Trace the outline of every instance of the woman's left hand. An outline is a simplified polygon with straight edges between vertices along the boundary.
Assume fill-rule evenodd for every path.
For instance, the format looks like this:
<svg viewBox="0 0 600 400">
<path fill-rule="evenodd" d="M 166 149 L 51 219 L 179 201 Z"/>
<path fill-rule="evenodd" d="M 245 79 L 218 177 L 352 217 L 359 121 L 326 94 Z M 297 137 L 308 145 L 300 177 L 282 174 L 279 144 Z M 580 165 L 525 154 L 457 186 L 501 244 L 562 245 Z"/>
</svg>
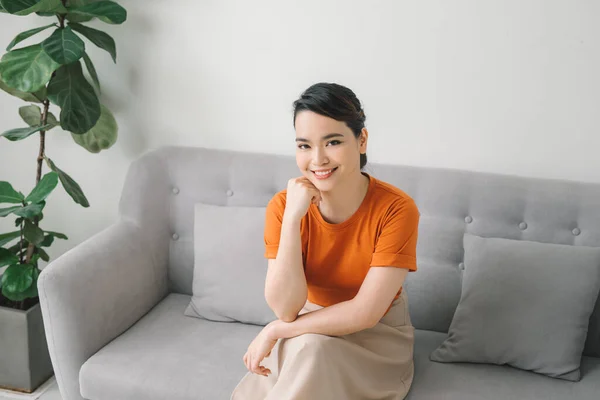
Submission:
<svg viewBox="0 0 600 400">
<path fill-rule="evenodd" d="M 267 376 L 272 372 L 263 366 L 259 365 L 264 358 L 269 356 L 278 339 L 276 336 L 273 327 L 280 321 L 276 320 L 267 325 L 250 344 L 243 358 L 245 364 L 249 371 L 260 375 Z"/>
</svg>

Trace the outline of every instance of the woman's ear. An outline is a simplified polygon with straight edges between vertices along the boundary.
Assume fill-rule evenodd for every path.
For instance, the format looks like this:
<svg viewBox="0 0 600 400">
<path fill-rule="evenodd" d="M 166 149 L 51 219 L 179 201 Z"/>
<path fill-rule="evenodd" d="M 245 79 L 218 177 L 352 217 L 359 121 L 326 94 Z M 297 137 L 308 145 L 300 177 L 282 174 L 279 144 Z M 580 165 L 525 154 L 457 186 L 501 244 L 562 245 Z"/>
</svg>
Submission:
<svg viewBox="0 0 600 400">
<path fill-rule="evenodd" d="M 358 139 L 359 143 L 359 150 L 361 154 L 365 154 L 367 152 L 368 132 L 366 128 L 363 128 L 360 135 Z"/>
</svg>

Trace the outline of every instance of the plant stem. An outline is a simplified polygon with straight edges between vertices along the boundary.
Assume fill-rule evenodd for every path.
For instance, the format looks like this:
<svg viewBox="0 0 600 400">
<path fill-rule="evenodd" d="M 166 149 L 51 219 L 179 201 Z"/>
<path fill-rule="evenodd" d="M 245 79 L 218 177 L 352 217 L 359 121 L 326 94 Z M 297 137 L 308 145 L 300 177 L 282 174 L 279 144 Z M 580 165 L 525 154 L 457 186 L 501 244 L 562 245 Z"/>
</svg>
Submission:
<svg viewBox="0 0 600 400">
<path fill-rule="evenodd" d="M 57 14 L 58 20 L 59 18 L 60 28 L 64 28 L 64 22 L 66 15 L 67 14 Z M 66 7 L 67 7 L 67 0 L 61 0 L 63 6 Z"/>
<path fill-rule="evenodd" d="M 20 225 L 19 223 L 20 231 L 20 246 L 19 252 L 20 264 L 23 264 L 23 242 L 24 238 L 23 235 L 23 231 L 24 219 L 22 219 Z"/>
<path fill-rule="evenodd" d="M 36 183 L 34 187 L 38 184 L 41 179 L 42 170 L 42 166 L 45 156 L 45 130 L 40 130 L 40 144 L 39 153 L 37 159 Z M 46 125 L 47 121 L 49 105 L 48 97 L 42 101 L 44 106 L 41 117 L 40 125 Z M 25 263 L 29 263 L 35 250 L 35 246 L 31 241 L 28 245 L 25 259 Z M 23 229 L 24 219 L 20 225 L 20 229 L 21 233 L 20 238 L 21 242 L 20 249 L 20 263 L 23 264 L 23 253 L 22 249 L 23 241 Z M 64 21 L 67 14 L 57 14 L 61 28 L 64 28 Z M 25 300 L 17 301 L 17 308 L 24 311 Z M 38 216 L 34 216 L 34 225 L 39 226 Z M 61 0 L 62 4 L 66 7 L 67 0 Z M 53 71 L 51 79 L 55 76 L 56 72 Z M 37 264 L 33 267 L 37 268 Z"/>
<path fill-rule="evenodd" d="M 41 129 L 40 134 L 40 147 L 39 154 L 37 160 L 38 164 L 36 180 L 36 185 L 40 181 L 41 177 L 42 164 L 45 156 L 45 135 L 46 131 Z M 46 126 L 47 122 L 49 105 L 49 101 L 47 98 L 43 101 L 44 107 L 41 117 L 41 124 Z"/>
<path fill-rule="evenodd" d="M 40 130 L 40 145 L 39 152 L 37 160 L 36 187 L 39 182 L 41 178 L 42 169 L 42 165 L 45 155 L 45 130 Z M 41 125 L 46 125 L 47 123 L 48 112 L 49 104 L 49 100 L 45 99 L 43 102 L 44 108 L 41 117 Z M 33 254 L 35 247 L 34 243 L 30 242 L 28 245 L 25 262 L 29 263 Z M 38 216 L 34 216 L 34 225 L 39 226 Z"/>
<path fill-rule="evenodd" d="M 37 164 L 36 183 L 34 187 L 38 184 L 41 179 L 42 170 L 42 166 L 45 156 L 45 130 L 40 130 L 40 144 L 39 153 L 37 159 Z M 41 117 L 40 125 L 46 125 L 48 116 L 49 102 L 48 97 L 42 101 L 44 106 Z M 30 242 L 27 248 L 25 260 L 25 263 L 29 263 L 35 250 L 35 244 Z M 67 14 L 57 14 L 61 28 L 64 28 L 64 21 Z M 24 221 L 22 221 L 20 225 L 21 231 L 21 248 L 22 250 L 23 232 L 23 225 Z M 24 309 L 24 300 L 18 302 L 18 308 L 22 310 Z M 39 221 L 38 216 L 34 216 L 34 222 L 35 226 L 39 226 Z M 20 262 L 23 263 L 23 254 L 21 249 Z M 67 0 L 61 0 L 62 4 L 66 7 Z M 52 72 L 51 80 L 55 76 L 56 72 Z M 33 267 L 37 268 L 37 264 Z"/>
</svg>

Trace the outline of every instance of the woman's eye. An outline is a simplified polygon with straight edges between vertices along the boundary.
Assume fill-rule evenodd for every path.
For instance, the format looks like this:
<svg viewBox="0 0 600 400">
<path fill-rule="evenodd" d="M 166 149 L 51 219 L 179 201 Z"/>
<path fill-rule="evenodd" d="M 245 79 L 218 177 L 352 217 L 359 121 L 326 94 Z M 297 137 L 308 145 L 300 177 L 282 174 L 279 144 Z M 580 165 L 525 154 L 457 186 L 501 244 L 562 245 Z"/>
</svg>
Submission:
<svg viewBox="0 0 600 400">
<path fill-rule="evenodd" d="M 341 143 L 339 140 L 333 140 L 328 143 L 329 144 L 337 145 Z"/>
<path fill-rule="evenodd" d="M 309 147 L 307 146 L 309 145 L 303 144 L 302 144 L 298 146 L 298 148 L 303 150 Z"/>
</svg>

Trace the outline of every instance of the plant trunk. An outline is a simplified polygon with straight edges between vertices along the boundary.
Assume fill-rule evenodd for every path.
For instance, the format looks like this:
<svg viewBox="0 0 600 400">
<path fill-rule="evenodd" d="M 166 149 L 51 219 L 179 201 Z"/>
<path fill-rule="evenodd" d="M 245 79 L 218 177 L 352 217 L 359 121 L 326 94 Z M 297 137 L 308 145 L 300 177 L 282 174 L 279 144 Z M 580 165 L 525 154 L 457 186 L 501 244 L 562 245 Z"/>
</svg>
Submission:
<svg viewBox="0 0 600 400">
<path fill-rule="evenodd" d="M 37 169 L 35 185 L 34 188 L 38 184 L 41 179 L 42 171 L 42 165 L 44 160 L 45 154 L 45 130 L 40 130 L 40 144 L 39 151 L 37 159 Z M 44 107 L 42 112 L 41 119 L 41 125 L 46 125 L 47 121 L 49 105 L 49 100 L 44 98 L 43 103 Z M 33 243 L 29 243 L 27 249 L 25 263 L 29 263 L 33 255 L 35 249 L 35 245 Z M 25 300 L 17 302 L 17 308 L 21 310 L 25 310 Z M 39 227 L 39 221 L 37 215 L 34 219 L 34 224 Z"/>
<path fill-rule="evenodd" d="M 40 145 L 37 160 L 37 167 L 35 187 L 41 179 L 42 171 L 42 165 L 45 155 L 45 130 L 40 130 Z M 42 112 L 40 124 L 46 126 L 47 122 L 49 103 L 48 97 L 42 101 L 44 106 Z M 29 243 L 26 252 L 25 263 L 29 263 L 33 255 L 36 246 L 32 243 Z M 28 299 L 16 302 L 16 309 L 25 310 L 27 305 L 26 302 Z M 64 29 L 64 23 L 65 15 L 59 14 L 58 16 L 60 27 Z M 21 233 L 21 242 L 23 239 L 23 221 L 20 225 Z M 39 227 L 39 221 L 37 215 L 34 219 L 34 224 Z M 61 0 L 62 4 L 66 7 L 67 0 Z M 56 72 L 52 72 L 51 80 L 55 76 Z M 21 252 L 21 262 L 23 262 Z"/>
</svg>

